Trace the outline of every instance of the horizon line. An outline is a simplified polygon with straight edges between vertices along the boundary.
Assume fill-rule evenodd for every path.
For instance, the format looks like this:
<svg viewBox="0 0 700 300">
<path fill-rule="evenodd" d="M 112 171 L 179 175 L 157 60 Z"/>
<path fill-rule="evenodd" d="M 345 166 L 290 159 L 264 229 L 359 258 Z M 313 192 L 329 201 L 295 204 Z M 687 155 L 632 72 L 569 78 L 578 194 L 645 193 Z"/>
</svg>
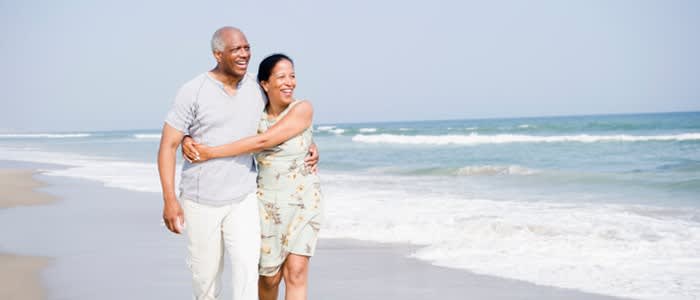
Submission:
<svg viewBox="0 0 700 300">
<path fill-rule="evenodd" d="M 700 113 L 700 110 L 692 110 L 688 111 L 675 111 L 653 112 L 636 112 L 614 113 L 596 113 L 574 114 L 525 116 L 503 117 L 487 117 L 465 118 L 428 119 L 426 120 L 403 120 L 381 121 L 361 121 L 339 122 L 326 122 L 312 124 L 316 126 L 339 125 L 373 124 L 390 123 L 425 122 L 465 121 L 472 120 L 514 120 L 523 119 L 546 118 L 586 117 L 603 116 L 617 116 L 640 115 L 667 114 Z M 132 128 L 128 129 L 86 130 L 39 131 L 11 131 L 0 128 L 0 134 L 11 134 L 15 133 L 24 134 L 51 133 L 80 133 L 103 132 L 139 131 L 155 131 L 160 129 L 153 128 L 149 129 L 139 128 Z"/>
</svg>

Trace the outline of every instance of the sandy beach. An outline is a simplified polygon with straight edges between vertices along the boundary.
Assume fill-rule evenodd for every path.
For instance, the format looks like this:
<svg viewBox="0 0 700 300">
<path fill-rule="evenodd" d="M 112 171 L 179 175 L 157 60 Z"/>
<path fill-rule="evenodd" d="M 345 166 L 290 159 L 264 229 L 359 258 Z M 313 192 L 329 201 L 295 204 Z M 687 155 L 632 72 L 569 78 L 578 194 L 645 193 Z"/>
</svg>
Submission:
<svg viewBox="0 0 700 300">
<path fill-rule="evenodd" d="M 12 254 L 0 254 L 0 274 L 0 282 L 4 282 L 0 287 L 0 299 L 24 300 L 45 299 L 45 293 L 40 282 L 39 272 L 48 265 L 49 259 L 44 257 L 16 255 Z M 47 194 L 35 191 L 35 189 L 46 185 L 33 178 L 35 171 L 27 170 L 6 169 L 0 171 L 0 208 L 8 208 L 17 206 L 49 204 L 56 198 Z"/>
<path fill-rule="evenodd" d="M 52 263 L 42 271 L 42 282 L 46 289 L 46 299 L 188 299 L 191 289 L 189 275 L 185 262 L 185 245 L 183 237 L 167 233 L 160 221 L 161 198 L 158 193 L 141 193 L 105 187 L 99 183 L 62 177 L 39 175 L 40 180 L 50 184 L 44 190 L 62 200 L 50 206 L 34 206 L 4 211 L 0 216 L 0 227 L 7 228 L 12 225 L 23 230 L 5 231 L 0 238 L 0 247 L 7 252 L 52 257 Z M 620 299 L 611 297 L 537 285 L 525 282 L 475 274 L 465 271 L 438 267 L 408 257 L 417 247 L 400 244 L 383 244 L 352 240 L 323 239 L 311 263 L 309 298 L 314 299 L 528 299 Z M 2 264 L 12 266 L 2 269 L 2 282 L 21 281 L 23 285 L 3 284 L 2 299 L 42 299 L 37 272 L 46 265 L 46 259 L 12 255 L 0 256 Z M 13 185 L 37 187 L 39 183 L 32 183 L 31 171 L 5 171 L 6 176 L 15 177 L 25 173 L 25 180 Z M 40 218 L 53 225 L 51 231 L 44 230 L 42 225 L 31 222 L 32 218 Z M 230 286 L 226 283 L 222 299 L 229 299 Z M 231 274 L 225 273 L 224 282 L 228 282 Z M 33 239 L 25 238 L 30 233 Z"/>
<path fill-rule="evenodd" d="M 0 287 L 0 298 L 11 300 L 36 300 L 45 298 L 45 293 L 40 283 L 39 272 L 48 265 L 50 259 L 39 257 L 13 255 L 11 254 L 0 254 L 0 263 L 3 267 L 0 270 L 0 279 L 3 283 Z"/>
</svg>

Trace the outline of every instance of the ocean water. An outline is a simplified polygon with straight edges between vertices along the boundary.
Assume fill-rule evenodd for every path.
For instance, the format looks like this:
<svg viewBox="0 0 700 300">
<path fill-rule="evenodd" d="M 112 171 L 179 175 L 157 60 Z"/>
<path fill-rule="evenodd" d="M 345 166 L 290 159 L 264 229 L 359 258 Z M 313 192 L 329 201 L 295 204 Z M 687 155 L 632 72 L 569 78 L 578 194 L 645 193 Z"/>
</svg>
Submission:
<svg viewBox="0 0 700 300">
<path fill-rule="evenodd" d="M 403 242 L 421 245 L 413 256 L 437 265 L 554 286 L 642 299 L 700 299 L 700 112 L 679 113 L 435 121 L 315 125 L 315 140 L 321 151 L 320 173 L 326 204 L 327 221 L 322 230 L 322 236 L 386 242 Z M 107 186 L 153 194 L 154 201 L 161 201 L 155 160 L 160 135 L 158 130 L 133 131 L 14 133 L 0 133 L 0 155 L 2 159 L 66 165 L 67 169 L 47 171 L 49 175 L 83 178 L 100 182 Z"/>
</svg>

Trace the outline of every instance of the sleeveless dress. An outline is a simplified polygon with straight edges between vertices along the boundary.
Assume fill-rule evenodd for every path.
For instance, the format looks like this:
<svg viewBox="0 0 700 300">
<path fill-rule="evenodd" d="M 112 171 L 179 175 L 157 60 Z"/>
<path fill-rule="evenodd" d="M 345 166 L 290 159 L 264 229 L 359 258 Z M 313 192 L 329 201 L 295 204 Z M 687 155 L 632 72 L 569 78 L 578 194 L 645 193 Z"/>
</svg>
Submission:
<svg viewBox="0 0 700 300">
<path fill-rule="evenodd" d="M 261 223 L 261 247 L 259 269 L 259 274 L 265 276 L 271 276 L 277 273 L 285 259 L 290 253 L 306 256 L 313 256 L 316 246 L 320 227 L 323 217 L 322 212 L 320 182 L 319 177 L 311 172 L 304 164 L 304 160 L 312 143 L 312 125 L 301 133 L 273 148 L 257 153 L 255 157 L 258 165 L 257 192 Z M 300 101 L 294 101 L 276 118 L 268 118 L 266 111 L 259 122 L 258 133 L 263 133 Z"/>
</svg>

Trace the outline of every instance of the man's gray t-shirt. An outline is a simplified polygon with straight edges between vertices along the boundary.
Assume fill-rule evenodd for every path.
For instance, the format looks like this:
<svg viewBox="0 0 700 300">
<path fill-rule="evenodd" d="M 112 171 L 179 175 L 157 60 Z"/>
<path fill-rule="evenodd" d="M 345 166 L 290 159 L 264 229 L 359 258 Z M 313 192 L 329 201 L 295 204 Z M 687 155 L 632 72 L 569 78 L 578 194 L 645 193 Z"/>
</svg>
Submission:
<svg viewBox="0 0 700 300">
<path fill-rule="evenodd" d="M 235 95 L 231 96 L 226 93 L 222 83 L 215 79 L 207 72 L 198 76 L 181 87 L 167 116 L 165 122 L 174 128 L 193 137 L 196 142 L 211 146 L 226 144 L 256 134 L 258 123 L 266 101 L 258 84 L 252 75 L 246 74 L 239 83 Z M 246 154 L 233 157 L 220 158 L 192 164 L 186 161 L 183 166 L 180 184 L 180 197 L 199 203 L 218 206 L 234 203 L 242 200 L 248 194 L 255 190 L 256 171 L 252 155 Z"/>
</svg>

